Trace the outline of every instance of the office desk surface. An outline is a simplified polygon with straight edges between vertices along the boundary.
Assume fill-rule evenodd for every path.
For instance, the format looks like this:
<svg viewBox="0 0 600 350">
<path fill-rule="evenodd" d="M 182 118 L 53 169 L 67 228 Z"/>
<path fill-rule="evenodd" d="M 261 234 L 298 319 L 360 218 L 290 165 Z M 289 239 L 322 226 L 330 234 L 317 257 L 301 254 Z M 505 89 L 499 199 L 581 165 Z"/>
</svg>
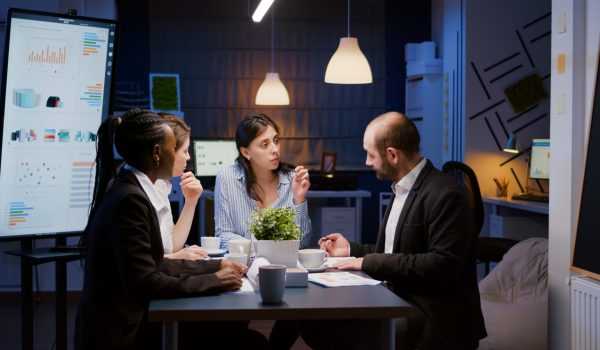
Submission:
<svg viewBox="0 0 600 350">
<path fill-rule="evenodd" d="M 542 214 L 549 214 L 549 204 L 540 202 L 517 200 L 501 197 L 492 197 L 484 196 L 483 199 L 484 203 L 516 209 L 537 213 Z"/>
<path fill-rule="evenodd" d="M 149 321 L 175 322 L 182 321 L 272 320 L 277 319 L 385 319 L 408 316 L 411 306 L 382 285 L 326 288 L 309 282 L 308 288 L 286 288 L 283 305 L 263 305 L 258 291 L 252 292 L 223 293 L 219 295 L 190 298 L 151 301 L 149 309 Z"/>
</svg>

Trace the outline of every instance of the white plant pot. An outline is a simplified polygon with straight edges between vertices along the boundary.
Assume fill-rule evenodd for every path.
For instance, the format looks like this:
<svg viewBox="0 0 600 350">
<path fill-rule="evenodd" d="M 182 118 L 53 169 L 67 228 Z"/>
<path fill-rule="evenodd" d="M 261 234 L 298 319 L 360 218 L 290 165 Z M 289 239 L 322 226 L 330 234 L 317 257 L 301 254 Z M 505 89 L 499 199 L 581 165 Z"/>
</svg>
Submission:
<svg viewBox="0 0 600 350">
<path fill-rule="evenodd" d="M 256 257 L 265 257 L 271 264 L 283 264 L 289 267 L 297 267 L 297 263 L 299 247 L 299 240 L 283 240 L 279 241 L 271 240 L 255 240 Z"/>
</svg>

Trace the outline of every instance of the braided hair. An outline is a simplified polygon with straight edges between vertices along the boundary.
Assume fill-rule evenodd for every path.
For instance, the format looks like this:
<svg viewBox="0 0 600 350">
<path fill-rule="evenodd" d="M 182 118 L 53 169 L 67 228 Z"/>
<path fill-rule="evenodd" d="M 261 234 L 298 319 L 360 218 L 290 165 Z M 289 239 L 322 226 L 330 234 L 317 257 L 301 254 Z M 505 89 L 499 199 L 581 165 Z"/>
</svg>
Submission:
<svg viewBox="0 0 600 350">
<path fill-rule="evenodd" d="M 164 143 L 165 132 L 163 126 L 165 122 L 162 117 L 148 110 L 132 109 L 120 117 L 111 117 L 104 121 L 99 127 L 96 146 L 97 154 L 95 159 L 96 171 L 93 196 L 86 230 L 80 241 L 80 245 L 84 246 L 89 227 L 97 210 L 114 184 L 117 173 L 118 162 L 115 158 L 114 147 L 126 163 L 138 169 L 142 168 L 144 159 L 143 155 L 152 151 L 153 145 Z"/>
<path fill-rule="evenodd" d="M 256 201 L 262 201 L 256 189 L 257 184 L 257 180 L 255 175 L 251 168 L 250 161 L 243 156 L 241 151 L 241 147 L 249 147 L 250 143 L 255 139 L 269 126 L 273 127 L 278 134 L 280 130 L 273 120 L 264 114 L 253 114 L 245 117 L 238 125 L 236 129 L 235 136 L 236 146 L 238 150 L 238 156 L 236 159 L 237 163 L 241 165 L 245 176 L 246 191 L 251 198 Z M 278 167 L 272 171 L 276 174 L 280 171 L 288 173 L 294 168 L 290 165 L 282 162 L 280 162 Z"/>
</svg>

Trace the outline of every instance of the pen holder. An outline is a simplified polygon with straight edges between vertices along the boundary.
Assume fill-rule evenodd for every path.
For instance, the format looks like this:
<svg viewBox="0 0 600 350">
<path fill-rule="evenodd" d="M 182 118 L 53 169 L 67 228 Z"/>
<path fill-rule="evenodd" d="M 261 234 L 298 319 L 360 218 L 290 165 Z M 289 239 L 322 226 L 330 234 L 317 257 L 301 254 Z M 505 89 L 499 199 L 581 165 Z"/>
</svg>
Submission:
<svg viewBox="0 0 600 350">
<path fill-rule="evenodd" d="M 496 187 L 496 197 L 507 197 L 507 191 L 508 185 L 506 185 L 502 186 Z"/>
</svg>

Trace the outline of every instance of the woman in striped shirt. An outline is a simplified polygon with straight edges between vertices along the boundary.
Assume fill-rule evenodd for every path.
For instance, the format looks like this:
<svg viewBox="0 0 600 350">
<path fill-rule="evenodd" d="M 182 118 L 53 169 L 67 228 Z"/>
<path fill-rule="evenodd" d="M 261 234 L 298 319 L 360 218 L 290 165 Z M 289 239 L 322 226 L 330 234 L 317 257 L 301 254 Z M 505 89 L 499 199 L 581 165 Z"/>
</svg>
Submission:
<svg viewBox="0 0 600 350">
<path fill-rule="evenodd" d="M 310 186 L 308 170 L 301 166 L 294 168 L 280 161 L 279 128 L 270 118 L 263 114 L 246 116 L 237 127 L 235 137 L 238 151 L 237 164 L 223 170 L 217 175 L 215 190 L 215 216 L 216 236 L 220 237 L 223 250 L 228 248 L 228 242 L 232 239 L 254 239 L 248 231 L 248 225 L 253 211 L 271 206 L 275 208 L 290 207 L 296 211 L 296 221 L 299 225 L 302 235 L 299 247 L 304 248 L 311 243 L 311 224 L 308 214 L 306 195 Z"/>
</svg>

